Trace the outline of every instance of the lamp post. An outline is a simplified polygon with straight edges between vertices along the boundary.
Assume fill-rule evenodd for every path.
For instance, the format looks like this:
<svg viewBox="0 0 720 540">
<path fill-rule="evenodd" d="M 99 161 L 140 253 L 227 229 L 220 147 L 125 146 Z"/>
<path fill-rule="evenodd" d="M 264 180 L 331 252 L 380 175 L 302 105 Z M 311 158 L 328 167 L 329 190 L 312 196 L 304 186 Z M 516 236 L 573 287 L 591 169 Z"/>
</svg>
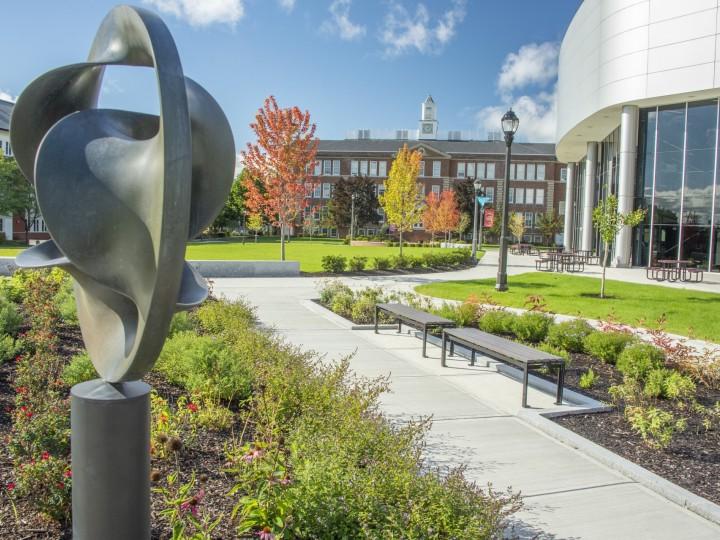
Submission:
<svg viewBox="0 0 720 540">
<path fill-rule="evenodd" d="M 510 108 L 502 118 L 501 123 L 506 145 L 505 174 L 505 179 L 503 189 L 503 209 L 500 244 L 499 263 L 496 284 L 496 291 L 505 291 L 508 289 L 507 282 L 507 267 L 508 245 L 507 236 L 509 216 L 509 188 L 511 156 L 511 148 L 515 134 L 519 125 L 519 119 Z"/>
<path fill-rule="evenodd" d="M 474 196 L 474 215 L 473 220 L 472 243 L 472 247 L 471 256 L 473 260 L 476 260 L 476 256 L 478 247 L 478 220 L 479 214 L 478 210 L 479 202 L 479 197 L 485 194 L 482 191 L 482 182 L 478 179 L 468 178 L 473 180 Z M 480 216 L 480 227 L 482 232 L 482 216 Z M 484 207 L 485 202 L 483 199 L 481 207 L 481 212 Z M 482 235 L 480 235 L 480 246 L 482 242 Z"/>
<path fill-rule="evenodd" d="M 351 195 L 351 212 L 350 235 L 350 240 L 352 243 L 354 236 L 354 229 L 355 223 L 354 225 L 355 217 L 355 204 L 356 194 L 354 191 Z"/>
</svg>

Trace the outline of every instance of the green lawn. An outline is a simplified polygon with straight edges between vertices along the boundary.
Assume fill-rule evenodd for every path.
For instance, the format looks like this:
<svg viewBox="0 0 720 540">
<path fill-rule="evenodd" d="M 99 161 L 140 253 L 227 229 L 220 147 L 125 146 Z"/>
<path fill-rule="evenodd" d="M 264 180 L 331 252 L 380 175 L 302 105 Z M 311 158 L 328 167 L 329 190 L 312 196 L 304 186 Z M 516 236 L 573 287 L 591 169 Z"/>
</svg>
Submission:
<svg viewBox="0 0 720 540">
<path fill-rule="evenodd" d="M 399 254 L 399 247 L 353 247 L 343 244 L 341 240 L 335 239 L 303 239 L 297 238 L 290 241 L 286 246 L 286 260 L 300 261 L 300 270 L 304 272 L 321 272 L 321 258 L 326 255 L 342 255 L 348 258 L 356 256 L 368 257 L 368 263 L 374 257 L 385 257 Z M 189 243 L 186 254 L 187 259 L 192 260 L 279 260 L 280 254 L 280 242 L 275 238 L 260 238 L 256 244 L 252 239 L 247 240 L 245 244 L 235 239 L 224 241 L 205 241 Z M 405 247 L 403 251 L 405 255 L 418 255 L 431 251 L 445 251 L 438 248 L 412 247 Z"/>
<path fill-rule="evenodd" d="M 583 316 L 587 318 L 606 320 L 610 318 L 628 324 L 656 329 L 658 319 L 664 315 L 666 319 L 665 328 L 668 332 L 708 340 L 720 344 L 720 294 L 701 292 L 650 285 L 642 285 L 608 280 L 606 287 L 607 298 L 602 300 L 598 298 L 600 279 L 559 274 L 539 273 L 527 273 L 509 277 L 509 291 L 500 294 L 494 290 L 495 278 L 463 281 L 452 281 L 426 284 L 416 287 L 417 292 L 446 299 L 465 300 L 471 295 L 483 296 L 487 294 L 497 303 L 512 307 L 525 307 L 528 295 L 541 295 L 549 310 L 555 313 Z"/>
</svg>

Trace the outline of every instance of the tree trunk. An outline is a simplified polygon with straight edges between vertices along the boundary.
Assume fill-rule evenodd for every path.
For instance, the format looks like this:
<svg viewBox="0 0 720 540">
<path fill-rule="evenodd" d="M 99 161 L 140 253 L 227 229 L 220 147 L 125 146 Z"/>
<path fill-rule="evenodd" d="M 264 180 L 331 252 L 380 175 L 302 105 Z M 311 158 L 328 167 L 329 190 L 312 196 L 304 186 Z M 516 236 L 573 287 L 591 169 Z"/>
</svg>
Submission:
<svg viewBox="0 0 720 540">
<path fill-rule="evenodd" d="M 608 246 L 606 243 L 604 250 L 602 268 L 601 287 L 600 296 L 601 300 L 605 298 L 605 288 L 606 270 L 608 254 L 609 252 Z"/>
<path fill-rule="evenodd" d="M 402 229 L 400 229 L 399 234 L 399 251 L 400 257 L 402 257 L 403 251 L 403 233 Z"/>
<path fill-rule="evenodd" d="M 285 244 L 284 229 L 284 225 L 282 222 L 280 225 L 280 244 L 281 244 L 280 248 L 281 254 L 280 259 L 281 261 L 285 261 Z"/>
</svg>

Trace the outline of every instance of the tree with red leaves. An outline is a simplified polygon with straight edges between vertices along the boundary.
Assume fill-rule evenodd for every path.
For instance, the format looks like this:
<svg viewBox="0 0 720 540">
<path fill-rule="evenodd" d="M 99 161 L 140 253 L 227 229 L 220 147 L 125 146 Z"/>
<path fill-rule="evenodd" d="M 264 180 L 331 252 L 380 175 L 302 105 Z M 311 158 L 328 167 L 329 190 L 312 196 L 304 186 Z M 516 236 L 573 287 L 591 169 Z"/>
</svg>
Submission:
<svg viewBox="0 0 720 540">
<path fill-rule="evenodd" d="M 307 205 L 309 192 L 312 187 L 308 182 L 310 168 L 314 165 L 318 144 L 315 134 L 316 126 L 310 122 L 310 115 L 308 111 L 303 112 L 296 106 L 289 108 L 280 108 L 273 96 L 269 96 L 250 125 L 257 136 L 257 143 L 247 145 L 247 150 L 242 152 L 245 166 L 249 173 L 246 178 L 247 198 L 247 206 L 251 213 L 263 213 L 272 224 L 280 228 L 281 250 L 281 260 L 285 260 L 285 237 L 289 227 L 294 224 Z"/>
<path fill-rule="evenodd" d="M 425 230 L 431 233 L 431 239 L 433 242 L 435 238 L 435 234 L 442 231 L 440 227 L 439 217 L 441 200 L 436 193 L 432 192 L 427 195 L 425 202 L 425 207 L 422 216 L 422 223 Z"/>
<path fill-rule="evenodd" d="M 460 218 L 460 214 L 454 190 L 444 190 L 440 196 L 438 206 L 436 217 L 436 222 L 437 230 L 446 234 L 446 239 L 449 240 L 449 236 L 458 226 Z"/>
</svg>

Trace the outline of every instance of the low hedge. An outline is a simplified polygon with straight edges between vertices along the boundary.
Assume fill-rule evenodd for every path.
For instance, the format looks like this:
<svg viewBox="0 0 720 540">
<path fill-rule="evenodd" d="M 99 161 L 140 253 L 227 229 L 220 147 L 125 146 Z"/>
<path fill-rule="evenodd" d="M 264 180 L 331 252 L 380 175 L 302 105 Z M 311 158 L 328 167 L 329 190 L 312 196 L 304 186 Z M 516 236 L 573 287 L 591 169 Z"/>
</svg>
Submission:
<svg viewBox="0 0 720 540">
<path fill-rule="evenodd" d="M 411 254 L 395 255 L 384 257 L 375 257 L 370 260 L 369 268 L 373 270 L 412 270 L 424 268 L 428 269 L 453 268 L 467 264 L 471 261 L 470 251 L 465 248 L 444 252 L 429 252 L 418 255 Z M 342 255 L 327 255 L 322 257 L 321 264 L 323 271 L 334 274 L 346 271 L 357 272 L 365 270 L 368 266 L 368 258 L 359 256 L 348 258 Z"/>
</svg>

